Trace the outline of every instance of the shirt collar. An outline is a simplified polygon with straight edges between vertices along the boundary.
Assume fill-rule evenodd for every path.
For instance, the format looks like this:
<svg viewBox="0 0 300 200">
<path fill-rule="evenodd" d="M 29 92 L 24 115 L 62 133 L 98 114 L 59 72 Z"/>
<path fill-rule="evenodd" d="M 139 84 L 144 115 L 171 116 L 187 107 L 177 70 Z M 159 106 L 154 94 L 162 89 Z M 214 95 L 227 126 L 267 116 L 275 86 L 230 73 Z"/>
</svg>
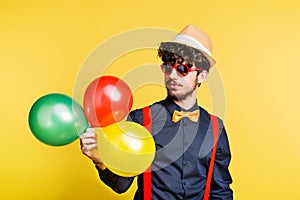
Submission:
<svg viewBox="0 0 300 200">
<path fill-rule="evenodd" d="M 164 100 L 164 104 L 166 108 L 170 114 L 171 115 L 173 114 L 174 110 L 183 111 L 190 111 L 188 112 L 194 111 L 199 109 L 199 107 L 197 101 L 195 103 L 191 108 L 187 110 L 183 108 L 182 108 L 178 105 L 175 103 L 174 102 L 170 97 L 166 97 L 165 102 Z"/>
</svg>

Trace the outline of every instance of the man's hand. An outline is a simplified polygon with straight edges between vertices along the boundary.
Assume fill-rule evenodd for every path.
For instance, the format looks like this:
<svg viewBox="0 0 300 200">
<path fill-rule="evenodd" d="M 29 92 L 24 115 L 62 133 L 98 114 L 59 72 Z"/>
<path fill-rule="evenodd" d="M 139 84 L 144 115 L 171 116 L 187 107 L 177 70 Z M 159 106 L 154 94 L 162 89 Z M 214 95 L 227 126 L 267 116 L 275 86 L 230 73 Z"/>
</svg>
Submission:
<svg viewBox="0 0 300 200">
<path fill-rule="evenodd" d="M 92 160 L 99 168 L 103 170 L 106 168 L 104 164 L 102 162 L 99 156 L 97 138 L 97 136 L 93 128 L 87 128 L 87 129 L 80 137 L 80 141 L 81 149 L 82 153 Z"/>
</svg>

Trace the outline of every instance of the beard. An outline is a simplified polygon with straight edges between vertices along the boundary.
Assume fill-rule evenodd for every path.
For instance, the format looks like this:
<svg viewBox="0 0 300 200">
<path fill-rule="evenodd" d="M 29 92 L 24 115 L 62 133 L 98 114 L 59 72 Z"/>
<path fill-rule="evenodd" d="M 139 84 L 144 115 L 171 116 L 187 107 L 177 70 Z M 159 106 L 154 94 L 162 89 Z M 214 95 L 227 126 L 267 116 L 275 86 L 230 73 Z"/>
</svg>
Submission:
<svg viewBox="0 0 300 200">
<path fill-rule="evenodd" d="M 194 93 L 196 89 L 197 89 L 199 85 L 197 81 L 196 79 L 194 83 L 189 89 L 188 87 L 185 91 L 183 87 L 182 89 L 184 90 L 181 93 L 177 94 L 174 93 L 173 90 L 172 90 L 167 87 L 166 86 L 168 97 L 169 97 L 173 100 L 180 101 L 185 100 Z M 170 84 L 172 81 L 173 80 L 168 80 L 170 81 L 167 81 L 166 85 Z M 181 84 L 180 86 L 182 86 Z"/>
</svg>

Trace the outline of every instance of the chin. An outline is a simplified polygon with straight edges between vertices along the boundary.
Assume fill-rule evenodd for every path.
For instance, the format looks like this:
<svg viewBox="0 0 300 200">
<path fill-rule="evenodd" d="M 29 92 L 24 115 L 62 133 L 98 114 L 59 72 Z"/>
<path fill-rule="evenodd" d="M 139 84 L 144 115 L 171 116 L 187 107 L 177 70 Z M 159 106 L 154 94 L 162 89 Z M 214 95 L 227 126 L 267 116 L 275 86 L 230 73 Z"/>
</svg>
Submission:
<svg viewBox="0 0 300 200">
<path fill-rule="evenodd" d="M 174 100 L 181 100 L 182 99 L 182 95 L 177 94 L 171 91 L 168 91 L 168 97 L 169 97 Z"/>
<path fill-rule="evenodd" d="M 179 93 L 177 92 L 176 94 L 176 91 L 167 89 L 168 94 L 168 98 L 169 97 L 174 100 L 180 100 L 178 101 L 185 100 L 186 100 L 193 96 L 193 91 L 191 91 L 184 93 Z"/>
</svg>

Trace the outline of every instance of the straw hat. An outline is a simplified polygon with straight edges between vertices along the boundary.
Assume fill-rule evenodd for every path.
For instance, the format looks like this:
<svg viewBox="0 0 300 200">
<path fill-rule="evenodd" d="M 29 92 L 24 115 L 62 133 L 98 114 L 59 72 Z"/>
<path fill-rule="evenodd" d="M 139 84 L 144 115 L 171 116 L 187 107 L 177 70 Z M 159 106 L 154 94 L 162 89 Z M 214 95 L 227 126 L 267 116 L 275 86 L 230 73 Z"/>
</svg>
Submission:
<svg viewBox="0 0 300 200">
<path fill-rule="evenodd" d="M 212 56 L 212 43 L 210 38 L 208 34 L 205 32 L 192 25 L 187 25 L 173 40 L 173 42 L 184 44 L 191 47 L 195 48 L 201 51 L 209 61 L 211 65 L 211 67 L 215 65 L 216 62 L 215 61 Z"/>
</svg>

